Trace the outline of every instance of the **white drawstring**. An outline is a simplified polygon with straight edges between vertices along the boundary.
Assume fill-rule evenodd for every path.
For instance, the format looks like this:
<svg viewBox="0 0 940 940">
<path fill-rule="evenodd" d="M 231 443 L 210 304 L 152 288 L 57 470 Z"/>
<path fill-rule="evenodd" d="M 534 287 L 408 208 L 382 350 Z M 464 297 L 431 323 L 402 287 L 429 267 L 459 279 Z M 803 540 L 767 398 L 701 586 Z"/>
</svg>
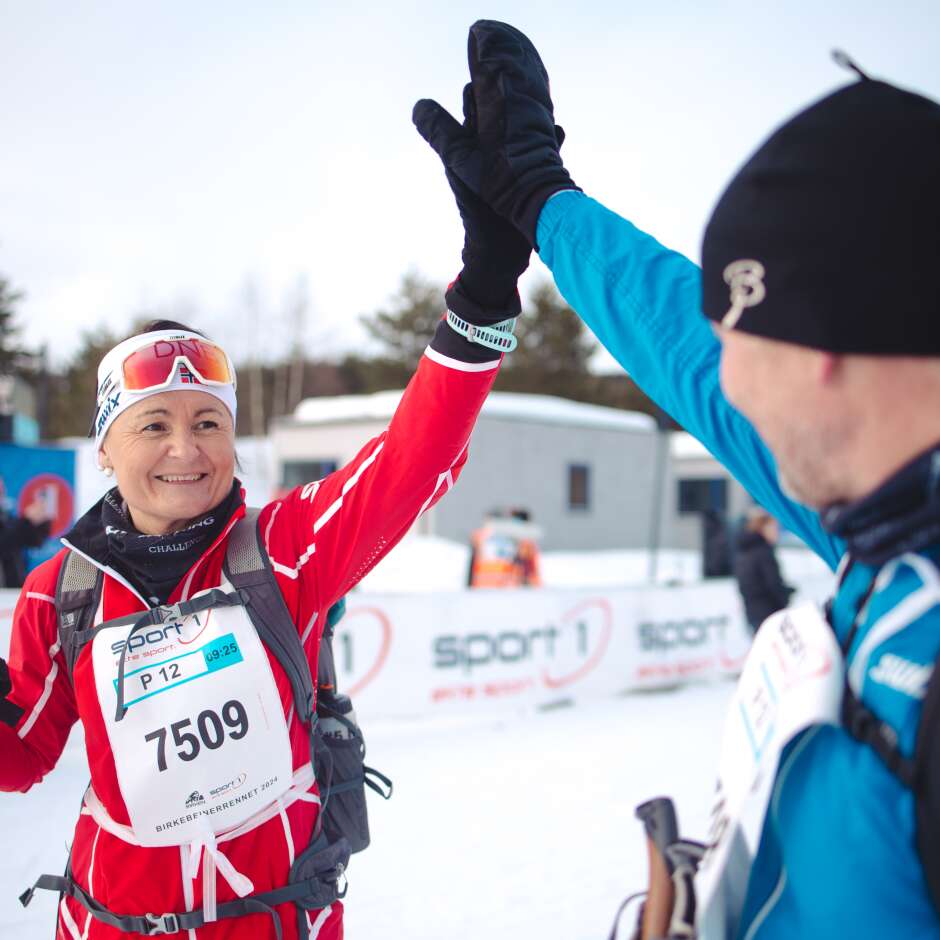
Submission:
<svg viewBox="0 0 940 940">
<path fill-rule="evenodd" d="M 215 836 L 210 830 L 206 830 L 203 834 L 189 844 L 187 875 L 192 882 L 199 874 L 200 857 L 202 861 L 202 879 L 203 911 L 206 922 L 216 921 L 217 917 L 216 873 L 220 874 L 237 896 L 244 897 L 254 892 L 254 884 L 249 878 L 237 870 L 230 860 L 219 850 Z"/>
<path fill-rule="evenodd" d="M 194 881 L 198 875 L 202 849 L 203 845 L 199 842 L 192 842 L 183 848 L 188 848 L 188 856 L 186 868 L 186 876 L 190 881 Z"/>
<path fill-rule="evenodd" d="M 217 919 L 216 867 L 214 863 L 214 857 L 211 852 L 207 850 L 203 854 L 202 880 L 203 902 L 203 912 L 206 922 L 212 922 Z"/>
<path fill-rule="evenodd" d="M 293 865 L 295 858 L 295 852 L 293 839 L 287 814 L 282 800 L 279 797 L 276 801 L 279 811 L 288 851 L 288 859 L 289 865 Z"/>
<path fill-rule="evenodd" d="M 254 892 L 254 885 L 250 878 L 239 872 L 225 854 L 214 846 L 207 846 L 207 855 L 213 859 L 220 874 L 239 897 L 244 897 Z"/>
<path fill-rule="evenodd" d="M 234 839 L 251 831 L 276 816 L 280 816 L 285 829 L 285 837 L 289 838 L 289 826 L 286 816 L 287 807 L 298 801 L 320 804 L 320 797 L 309 791 L 315 780 L 312 766 L 308 763 L 294 772 L 291 788 L 281 797 L 272 802 L 235 828 L 216 835 L 208 828 L 195 839 L 180 846 L 185 859 L 184 874 L 191 885 L 199 876 L 201 859 L 202 871 L 203 912 L 206 921 L 211 922 L 217 919 L 216 873 L 220 874 L 238 897 L 245 897 L 255 891 L 253 882 L 235 868 L 231 861 L 220 851 L 219 844 Z M 113 820 L 90 785 L 86 792 L 82 814 L 92 816 L 99 826 L 123 841 L 133 845 L 142 846 L 132 828 Z M 293 845 L 288 849 L 293 855 Z"/>
</svg>

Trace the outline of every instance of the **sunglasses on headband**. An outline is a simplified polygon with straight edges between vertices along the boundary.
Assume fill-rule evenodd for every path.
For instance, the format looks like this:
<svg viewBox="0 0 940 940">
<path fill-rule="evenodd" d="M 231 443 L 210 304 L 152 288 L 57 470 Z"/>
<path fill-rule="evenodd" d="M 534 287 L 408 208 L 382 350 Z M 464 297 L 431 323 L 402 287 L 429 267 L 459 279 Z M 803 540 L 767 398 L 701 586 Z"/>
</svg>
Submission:
<svg viewBox="0 0 940 940">
<path fill-rule="evenodd" d="M 182 381 L 191 381 L 209 385 L 236 385 L 235 374 L 228 357 L 222 348 L 208 340 L 195 338 L 157 340 L 130 353 L 124 359 L 121 366 L 124 389 L 133 392 L 153 391 L 167 386 L 172 383 L 179 366 Z"/>
</svg>

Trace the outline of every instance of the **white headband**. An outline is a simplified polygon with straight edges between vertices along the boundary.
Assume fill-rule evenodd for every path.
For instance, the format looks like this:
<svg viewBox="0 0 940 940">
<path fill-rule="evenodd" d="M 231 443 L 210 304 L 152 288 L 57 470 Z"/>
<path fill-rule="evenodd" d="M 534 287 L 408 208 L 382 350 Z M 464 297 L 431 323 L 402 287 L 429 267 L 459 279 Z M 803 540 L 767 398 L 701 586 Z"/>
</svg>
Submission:
<svg viewBox="0 0 940 940">
<path fill-rule="evenodd" d="M 140 334 L 121 342 L 106 354 L 99 365 L 97 374 L 98 384 L 94 430 L 96 452 L 99 450 L 112 423 L 123 411 L 153 395 L 169 391 L 200 391 L 214 396 L 228 408 L 234 424 L 237 412 L 235 384 L 205 384 L 180 362 L 175 363 L 172 381 L 160 387 L 143 391 L 129 391 L 123 387 L 123 363 L 132 353 L 160 341 L 189 340 L 207 341 L 204 336 L 187 331 L 165 330 Z M 234 378 L 234 368 L 229 360 L 230 369 Z"/>
</svg>

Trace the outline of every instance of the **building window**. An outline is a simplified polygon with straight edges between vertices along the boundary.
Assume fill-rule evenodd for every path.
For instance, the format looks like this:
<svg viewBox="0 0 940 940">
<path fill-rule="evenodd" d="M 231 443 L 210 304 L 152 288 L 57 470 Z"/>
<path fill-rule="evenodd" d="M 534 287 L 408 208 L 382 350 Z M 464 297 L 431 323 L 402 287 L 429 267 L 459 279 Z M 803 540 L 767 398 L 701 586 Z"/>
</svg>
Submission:
<svg viewBox="0 0 940 940">
<path fill-rule="evenodd" d="M 590 467 L 582 464 L 568 464 L 568 509 L 582 511 L 590 508 Z"/>
<path fill-rule="evenodd" d="M 322 479 L 337 469 L 339 463 L 335 460 L 315 460 L 311 461 L 284 461 L 282 468 L 282 489 L 289 490 L 300 485 Z"/>
<path fill-rule="evenodd" d="M 698 478 L 696 479 L 679 479 L 678 484 L 678 508 L 680 514 L 689 514 L 710 511 L 724 514 L 727 508 L 727 480 L 722 478 Z"/>
</svg>

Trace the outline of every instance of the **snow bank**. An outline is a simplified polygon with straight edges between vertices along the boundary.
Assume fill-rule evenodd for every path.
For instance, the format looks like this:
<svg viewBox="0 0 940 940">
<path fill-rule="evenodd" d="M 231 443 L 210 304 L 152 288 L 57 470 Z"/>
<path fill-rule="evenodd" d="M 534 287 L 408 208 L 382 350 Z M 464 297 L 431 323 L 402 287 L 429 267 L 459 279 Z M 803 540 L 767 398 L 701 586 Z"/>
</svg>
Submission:
<svg viewBox="0 0 940 940">
<path fill-rule="evenodd" d="M 360 584 L 359 590 L 368 593 L 419 593 L 457 590 L 466 586 L 470 552 L 467 545 L 441 538 L 413 534 L 406 537 Z M 600 551 L 558 551 L 542 553 L 542 580 L 546 587 L 582 588 L 597 587 L 635 587 L 650 583 L 651 559 L 648 550 L 615 549 Z M 663 550 L 657 555 L 655 584 L 689 584 L 701 580 L 701 554 L 697 551 Z M 778 554 L 784 578 L 795 585 L 829 576 L 829 568 L 807 548 L 781 548 Z"/>
</svg>

